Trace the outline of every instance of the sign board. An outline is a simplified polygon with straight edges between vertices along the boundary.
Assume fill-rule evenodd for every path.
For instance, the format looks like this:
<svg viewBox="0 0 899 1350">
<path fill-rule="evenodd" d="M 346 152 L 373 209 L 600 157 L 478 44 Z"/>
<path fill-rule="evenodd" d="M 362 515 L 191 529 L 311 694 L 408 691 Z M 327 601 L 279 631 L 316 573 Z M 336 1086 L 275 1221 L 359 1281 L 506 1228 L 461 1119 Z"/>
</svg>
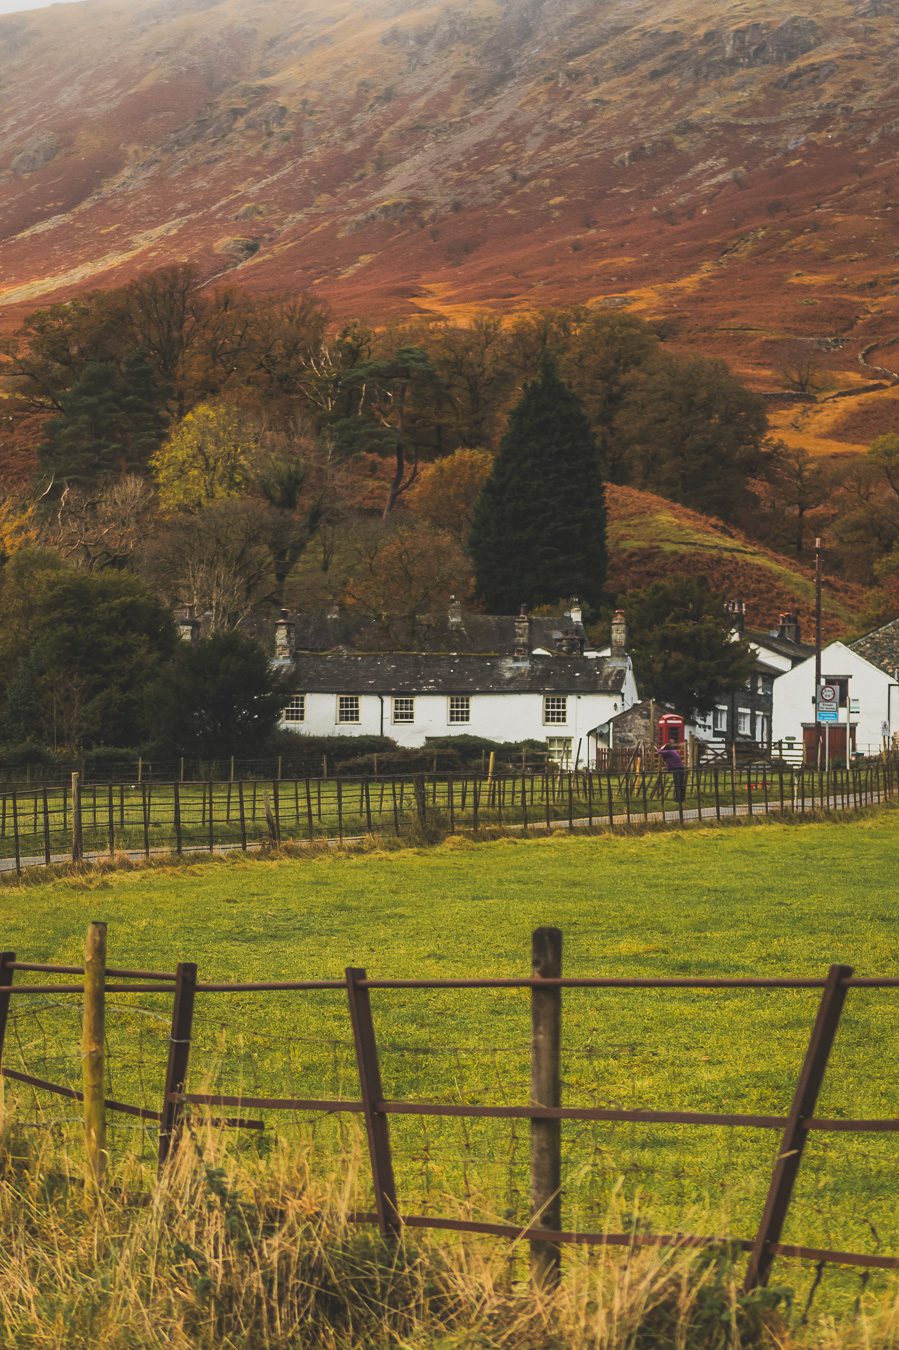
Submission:
<svg viewBox="0 0 899 1350">
<path fill-rule="evenodd" d="M 838 723 L 838 711 L 835 709 L 826 709 L 819 707 L 816 720 L 820 723 Z"/>
<path fill-rule="evenodd" d="M 823 679 L 818 687 L 817 694 L 817 722 L 822 723 L 834 723 L 838 721 L 839 696 L 839 688 L 836 683 Z"/>
<path fill-rule="evenodd" d="M 850 699 L 850 714 L 860 714 L 860 699 Z"/>
</svg>

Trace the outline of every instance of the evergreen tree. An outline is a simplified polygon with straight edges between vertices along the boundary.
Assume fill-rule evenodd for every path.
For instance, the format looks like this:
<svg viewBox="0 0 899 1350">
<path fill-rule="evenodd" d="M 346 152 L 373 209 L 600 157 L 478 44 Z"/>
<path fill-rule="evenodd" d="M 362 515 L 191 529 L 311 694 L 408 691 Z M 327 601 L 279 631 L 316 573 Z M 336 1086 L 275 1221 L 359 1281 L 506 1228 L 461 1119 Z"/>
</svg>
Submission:
<svg viewBox="0 0 899 1350">
<path fill-rule="evenodd" d="M 479 594 L 492 612 L 516 612 L 522 603 L 532 608 L 576 596 L 595 608 L 599 604 L 606 574 L 606 523 L 604 493 L 593 436 L 579 400 L 561 380 L 552 359 L 544 357 L 537 380 L 525 386 L 524 394 L 510 415 L 508 429 L 475 510 L 470 541 Z"/>
<path fill-rule="evenodd" d="M 145 470 L 150 456 L 160 443 L 165 431 L 164 395 L 148 362 L 137 354 L 127 358 L 121 366 L 111 361 L 94 361 L 87 364 L 71 389 L 60 398 L 60 413 L 47 424 L 45 438 L 38 451 L 42 470 L 53 477 L 56 484 L 89 485 L 105 478 Z"/>
<path fill-rule="evenodd" d="M 745 639 L 735 639 L 724 596 L 713 591 L 704 575 L 656 582 L 642 590 L 629 593 L 624 600 L 632 658 L 640 695 L 673 704 L 684 716 L 710 713 L 717 700 L 744 686 L 754 668 L 755 658 Z"/>
</svg>

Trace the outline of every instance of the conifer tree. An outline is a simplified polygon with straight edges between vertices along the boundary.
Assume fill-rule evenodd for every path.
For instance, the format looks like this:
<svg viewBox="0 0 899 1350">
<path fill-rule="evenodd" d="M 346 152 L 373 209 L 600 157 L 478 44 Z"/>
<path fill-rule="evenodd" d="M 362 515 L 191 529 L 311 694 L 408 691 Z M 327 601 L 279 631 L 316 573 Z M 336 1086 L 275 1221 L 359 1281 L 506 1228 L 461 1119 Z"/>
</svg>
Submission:
<svg viewBox="0 0 899 1350">
<path fill-rule="evenodd" d="M 48 423 L 39 453 L 42 470 L 53 476 L 56 485 L 92 485 L 102 479 L 145 470 L 150 456 L 160 443 L 165 431 L 164 395 L 149 363 L 138 355 L 129 357 L 120 365 L 111 361 L 88 362 L 70 391 L 60 399 L 60 414 Z"/>
<path fill-rule="evenodd" d="M 476 505 L 469 548 L 475 567 L 478 592 L 492 613 L 516 612 L 521 604 L 534 607 L 577 596 L 591 606 L 598 607 L 605 579 L 607 561 L 605 501 L 595 442 L 579 400 L 560 379 L 554 361 L 544 356 L 537 380 L 525 386 L 523 396 L 512 412 L 493 470 Z"/>
</svg>

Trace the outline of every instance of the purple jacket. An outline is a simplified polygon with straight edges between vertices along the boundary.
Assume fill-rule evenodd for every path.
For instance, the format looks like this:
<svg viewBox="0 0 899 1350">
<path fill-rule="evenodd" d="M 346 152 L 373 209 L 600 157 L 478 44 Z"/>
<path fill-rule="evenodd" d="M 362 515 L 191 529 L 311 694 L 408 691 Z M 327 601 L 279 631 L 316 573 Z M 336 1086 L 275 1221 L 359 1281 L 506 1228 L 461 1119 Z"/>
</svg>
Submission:
<svg viewBox="0 0 899 1350">
<path fill-rule="evenodd" d="M 659 754 L 668 769 L 679 769 L 684 767 L 682 756 L 674 745 L 669 744 L 659 749 Z"/>
</svg>

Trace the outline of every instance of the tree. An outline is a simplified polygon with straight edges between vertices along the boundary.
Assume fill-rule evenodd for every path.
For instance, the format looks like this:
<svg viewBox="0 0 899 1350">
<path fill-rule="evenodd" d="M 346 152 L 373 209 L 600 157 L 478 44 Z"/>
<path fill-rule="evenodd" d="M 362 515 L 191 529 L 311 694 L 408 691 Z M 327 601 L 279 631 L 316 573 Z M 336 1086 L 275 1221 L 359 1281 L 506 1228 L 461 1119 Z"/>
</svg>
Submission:
<svg viewBox="0 0 899 1350">
<path fill-rule="evenodd" d="M 143 470 L 162 440 L 166 425 L 163 393 L 148 362 L 136 355 L 128 358 L 120 367 L 115 361 L 93 361 L 85 366 L 70 390 L 60 396 L 58 415 L 46 423 L 44 440 L 37 452 L 41 469 L 54 483 L 57 495 L 65 485 L 88 486 L 120 475 Z"/>
<path fill-rule="evenodd" d="M 713 591 L 706 578 L 698 575 L 657 582 L 642 590 L 628 593 L 624 600 L 630 648 L 640 695 L 673 704 L 684 716 L 707 715 L 721 697 L 745 684 L 754 666 L 754 655 L 744 639 L 735 640 L 723 596 Z"/>
<path fill-rule="evenodd" d="M 616 421 L 619 450 L 628 482 L 729 522 L 737 519 L 750 497 L 749 480 L 756 475 L 763 461 L 762 443 L 767 427 L 762 398 L 746 389 L 722 361 L 687 355 L 664 354 L 631 375 Z"/>
<path fill-rule="evenodd" d="M 213 502 L 238 495 L 248 482 L 251 462 L 257 446 L 258 431 L 232 402 L 201 403 L 185 415 L 153 457 L 151 463 L 159 494 L 160 504 L 165 511 L 195 511 Z"/>
<path fill-rule="evenodd" d="M 531 607 L 577 596 L 595 608 L 600 602 L 607 564 L 604 492 L 593 437 L 578 399 L 561 380 L 551 358 L 543 358 L 538 379 L 525 387 L 524 395 L 513 411 L 491 474 L 477 502 L 469 542 L 476 573 L 478 593 L 492 612 L 515 612 L 522 603 Z"/>
<path fill-rule="evenodd" d="M 266 538 L 269 516 L 267 505 L 257 499 L 237 498 L 218 501 L 192 515 L 178 514 L 148 543 L 141 561 L 142 572 L 172 607 L 193 603 L 199 613 L 207 615 L 209 632 L 227 631 L 244 625 L 257 606 L 272 598 L 275 581 L 273 557 Z"/>
<path fill-rule="evenodd" d="M 467 595 L 471 585 L 470 564 L 461 548 L 451 536 L 422 522 L 400 520 L 357 528 L 347 565 L 349 573 L 343 597 L 348 605 L 358 608 L 378 624 L 386 642 L 392 646 L 416 646 L 427 629 L 429 616 L 445 610 L 451 595 Z"/>
<path fill-rule="evenodd" d="M 27 586 L 28 595 L 18 596 L 15 632 L 4 653 L 3 728 L 9 740 L 38 740 L 77 749 L 92 745 L 133 746 L 146 740 L 155 716 L 147 701 L 147 692 L 173 651 L 176 639 L 171 614 L 132 577 L 120 574 L 75 572 L 41 558 L 18 556 L 4 574 L 3 601 L 13 586 Z"/>
<path fill-rule="evenodd" d="M 478 449 L 459 449 L 453 453 L 422 467 L 417 480 L 407 495 L 407 504 L 414 513 L 434 526 L 452 535 L 462 544 L 468 538 L 477 501 L 492 471 L 494 458 L 490 452 Z"/>
<path fill-rule="evenodd" d="M 137 475 L 127 475 L 104 484 L 95 491 L 66 487 L 45 530 L 45 536 L 64 558 L 91 571 L 106 568 L 124 568 L 134 558 L 155 522 L 155 501 L 152 489 L 145 479 Z"/>
<path fill-rule="evenodd" d="M 283 697 L 265 653 L 256 641 L 235 632 L 221 632 L 193 646 L 182 645 L 176 653 L 173 664 L 158 680 L 151 694 L 155 713 L 155 737 L 163 751 L 213 757 L 257 752 L 275 729 Z"/>
</svg>

